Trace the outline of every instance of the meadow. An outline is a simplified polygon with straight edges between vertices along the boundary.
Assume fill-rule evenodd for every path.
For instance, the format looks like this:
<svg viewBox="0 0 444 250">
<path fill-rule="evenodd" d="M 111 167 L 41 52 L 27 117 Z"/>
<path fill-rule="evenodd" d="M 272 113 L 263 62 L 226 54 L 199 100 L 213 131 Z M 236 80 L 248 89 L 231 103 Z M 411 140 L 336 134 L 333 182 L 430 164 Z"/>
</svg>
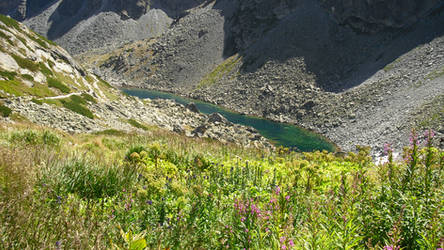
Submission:
<svg viewBox="0 0 444 250">
<path fill-rule="evenodd" d="M 378 165 L 374 164 L 367 148 L 361 146 L 356 153 L 339 154 L 324 152 L 298 153 L 279 148 L 272 152 L 222 144 L 211 140 L 193 139 L 151 127 L 143 134 L 128 134 L 120 131 L 110 130 L 95 134 L 72 135 L 30 125 L 0 125 L 0 249 L 256 249 L 438 249 L 444 247 L 444 191 L 443 184 L 444 152 L 433 147 L 433 132 L 427 132 L 423 142 L 413 134 L 410 147 L 406 148 L 403 159 L 394 160 L 389 145 L 385 146 L 388 162 Z"/>
</svg>

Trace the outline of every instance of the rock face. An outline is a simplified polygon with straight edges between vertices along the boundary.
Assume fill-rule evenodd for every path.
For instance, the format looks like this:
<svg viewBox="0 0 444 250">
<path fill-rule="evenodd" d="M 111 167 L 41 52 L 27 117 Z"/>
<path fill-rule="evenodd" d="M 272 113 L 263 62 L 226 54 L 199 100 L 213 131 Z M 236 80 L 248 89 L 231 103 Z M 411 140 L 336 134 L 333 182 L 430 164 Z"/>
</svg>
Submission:
<svg viewBox="0 0 444 250">
<path fill-rule="evenodd" d="M 373 33 L 388 28 L 402 28 L 413 24 L 426 15 L 437 8 L 441 4 L 441 1 L 431 0 L 408 0 L 404 1 L 394 0 L 373 0 L 369 1 L 365 0 L 321 0 L 323 6 L 327 8 L 341 24 L 346 24 L 355 29 L 361 32 L 369 32 Z"/>
<path fill-rule="evenodd" d="M 95 48 L 99 48 L 116 45 L 133 40 L 155 37 L 167 30 L 174 21 L 186 15 L 188 10 L 204 2 L 203 0 L 82 0 L 23 0 L 19 1 L 3 1 L 0 5 L 0 13 L 9 15 L 23 22 L 34 30 L 50 39 L 54 40 L 65 48 L 71 53 L 76 54 Z"/>
<path fill-rule="evenodd" d="M 60 129 L 72 133 L 93 132 L 111 129 L 142 132 L 152 126 L 160 127 L 172 131 L 187 135 L 214 139 L 227 143 L 233 143 L 248 147 L 272 148 L 272 145 L 255 131 L 250 128 L 225 122 L 223 117 L 214 115 L 210 117 L 198 112 L 195 106 L 186 107 L 169 100 L 142 100 L 124 95 L 99 78 L 84 69 L 63 49 L 52 42 L 37 35 L 22 24 L 13 21 L 4 16 L 0 16 L 0 104 L 8 107 L 13 111 L 13 115 L 37 124 Z M 6 118 L 1 117 L 0 122 L 14 122 L 14 118 Z M 206 128 L 199 133 L 192 132 L 201 127 Z"/>
</svg>

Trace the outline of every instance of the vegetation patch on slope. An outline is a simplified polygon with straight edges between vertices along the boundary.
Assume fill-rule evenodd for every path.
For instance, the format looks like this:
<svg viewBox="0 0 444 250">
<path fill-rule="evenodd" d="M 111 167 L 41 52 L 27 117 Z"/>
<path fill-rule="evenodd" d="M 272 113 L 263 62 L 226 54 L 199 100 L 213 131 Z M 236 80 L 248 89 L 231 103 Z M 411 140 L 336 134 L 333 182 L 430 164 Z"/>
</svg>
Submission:
<svg viewBox="0 0 444 250">
<path fill-rule="evenodd" d="M 50 87 L 55 88 L 59 90 L 63 93 L 69 93 L 71 91 L 70 88 L 57 79 L 53 78 L 49 78 L 47 79 L 48 87 Z"/>
<path fill-rule="evenodd" d="M 239 55 L 235 55 L 227 59 L 216 67 L 213 71 L 204 77 L 201 81 L 198 86 L 198 88 L 206 87 L 211 85 L 215 83 L 219 80 L 224 76 L 228 75 L 234 68 L 238 62 L 242 59 Z"/>
</svg>

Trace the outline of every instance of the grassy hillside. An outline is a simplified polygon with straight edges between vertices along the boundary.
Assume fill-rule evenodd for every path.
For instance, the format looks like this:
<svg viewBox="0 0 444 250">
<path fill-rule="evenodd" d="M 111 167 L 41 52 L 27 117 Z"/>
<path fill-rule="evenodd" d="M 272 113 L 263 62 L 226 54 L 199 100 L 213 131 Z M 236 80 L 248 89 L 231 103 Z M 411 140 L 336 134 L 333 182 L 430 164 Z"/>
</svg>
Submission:
<svg viewBox="0 0 444 250">
<path fill-rule="evenodd" d="M 184 249 L 270 249 L 382 249 L 435 249 L 443 246 L 444 216 L 442 199 L 444 194 L 443 181 L 444 153 L 413 138 L 411 147 L 406 151 L 405 160 L 377 165 L 373 164 L 365 149 L 342 156 L 324 152 L 306 153 L 289 153 L 282 149 L 274 153 L 223 145 L 214 141 L 188 138 L 153 128 L 143 135 L 131 134 L 110 130 L 97 134 L 69 135 L 46 129 L 27 125 L 0 126 L 0 248 L 10 249 L 39 248 L 65 248 Z"/>
</svg>

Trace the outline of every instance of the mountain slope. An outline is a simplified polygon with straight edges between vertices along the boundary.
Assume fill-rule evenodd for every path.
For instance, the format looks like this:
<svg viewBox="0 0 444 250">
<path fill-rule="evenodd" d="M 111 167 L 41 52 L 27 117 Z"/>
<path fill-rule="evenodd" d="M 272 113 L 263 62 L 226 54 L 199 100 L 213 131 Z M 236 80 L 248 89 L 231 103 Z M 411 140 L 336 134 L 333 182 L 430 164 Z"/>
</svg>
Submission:
<svg viewBox="0 0 444 250">
<path fill-rule="evenodd" d="M 395 147 L 399 149 L 408 143 L 408 135 L 415 124 L 415 113 L 444 94 L 444 80 L 438 72 L 444 67 L 443 49 L 444 19 L 442 4 L 438 1 L 411 1 L 407 2 L 383 1 L 378 5 L 355 1 L 356 7 L 349 1 L 320 1 L 300 1 L 244 1 L 236 3 L 229 1 L 218 1 L 203 8 L 195 9 L 159 38 L 125 45 L 122 49 L 101 56 L 102 60 L 82 60 L 88 64 L 94 64 L 99 73 L 114 83 L 170 91 L 219 104 L 240 112 L 298 124 L 324 134 L 346 150 L 353 149 L 356 144 L 370 145 L 380 150 L 384 143 L 396 143 Z M 442 125 L 432 126 L 441 136 L 444 132 Z M 433 110 L 428 109 L 427 113 L 436 113 L 440 106 Z"/>
<path fill-rule="evenodd" d="M 22 24 L 0 14 L 0 101 L 3 120 L 10 122 L 17 120 L 27 120 L 31 122 L 64 130 L 70 132 L 94 132 L 112 129 L 141 132 L 150 130 L 150 126 L 158 126 L 173 131 L 195 136 L 211 138 L 226 142 L 231 142 L 247 146 L 271 146 L 268 142 L 256 132 L 249 128 L 227 122 L 215 122 L 207 116 L 193 111 L 179 104 L 164 100 L 144 101 L 124 95 L 96 76 L 90 73 L 77 64 L 65 50 L 43 37 L 38 35 Z M 205 131 L 199 130 L 202 126 L 206 127 Z"/>
</svg>

